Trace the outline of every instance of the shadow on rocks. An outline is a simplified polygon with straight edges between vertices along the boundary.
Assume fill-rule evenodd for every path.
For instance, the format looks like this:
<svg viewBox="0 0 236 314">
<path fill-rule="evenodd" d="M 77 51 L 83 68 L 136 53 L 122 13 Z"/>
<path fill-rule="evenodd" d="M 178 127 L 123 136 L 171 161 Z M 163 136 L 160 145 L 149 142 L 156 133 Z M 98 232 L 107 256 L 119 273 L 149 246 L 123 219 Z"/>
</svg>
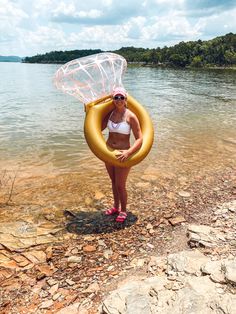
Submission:
<svg viewBox="0 0 236 314">
<path fill-rule="evenodd" d="M 68 232 L 78 234 L 91 234 L 110 233 L 132 226 L 137 220 L 137 216 L 129 212 L 127 218 L 124 223 L 120 223 L 115 221 L 117 215 L 107 216 L 102 212 L 98 211 L 99 212 L 79 212 L 75 213 L 67 210 L 64 210 L 64 215 L 67 219 L 66 228 Z"/>
</svg>

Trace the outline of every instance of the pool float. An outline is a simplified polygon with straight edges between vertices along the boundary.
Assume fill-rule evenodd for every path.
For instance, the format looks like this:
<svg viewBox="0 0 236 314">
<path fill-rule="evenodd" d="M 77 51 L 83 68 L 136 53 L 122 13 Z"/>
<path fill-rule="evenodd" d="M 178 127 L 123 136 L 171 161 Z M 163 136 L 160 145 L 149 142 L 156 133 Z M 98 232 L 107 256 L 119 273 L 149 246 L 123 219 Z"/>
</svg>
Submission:
<svg viewBox="0 0 236 314">
<path fill-rule="evenodd" d="M 128 108 L 135 113 L 139 121 L 143 136 L 143 142 L 141 148 L 133 154 L 124 162 L 120 162 L 115 156 L 117 151 L 108 146 L 102 132 L 102 122 L 106 115 L 114 109 L 112 94 L 113 89 L 117 87 L 123 87 L 122 81 L 122 77 L 127 67 L 127 62 L 122 56 L 112 53 L 100 53 L 70 61 L 61 67 L 55 74 L 54 81 L 56 87 L 66 93 L 75 97 L 84 103 L 86 114 L 84 124 L 84 132 L 87 143 L 92 152 L 100 159 L 113 165 L 121 167 L 129 167 L 137 164 L 143 160 L 147 155 L 152 147 L 154 136 L 154 132 L 152 122 L 145 108 L 134 98 L 128 94 L 127 100 Z"/>
</svg>

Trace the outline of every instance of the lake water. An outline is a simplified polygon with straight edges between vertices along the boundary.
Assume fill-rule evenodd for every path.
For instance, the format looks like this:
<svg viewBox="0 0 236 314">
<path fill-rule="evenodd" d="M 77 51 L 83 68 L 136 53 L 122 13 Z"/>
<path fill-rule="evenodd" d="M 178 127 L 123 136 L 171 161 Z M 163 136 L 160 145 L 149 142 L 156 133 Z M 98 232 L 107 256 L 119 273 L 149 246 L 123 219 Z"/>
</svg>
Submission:
<svg viewBox="0 0 236 314">
<path fill-rule="evenodd" d="M 236 71 L 230 70 L 187 70 L 140 67 L 129 67 L 124 78 L 124 84 L 129 93 L 145 106 L 153 121 L 155 129 L 155 141 L 149 157 L 135 168 L 141 172 L 145 168 L 152 167 L 164 172 L 184 174 L 192 172 L 196 173 L 202 169 L 209 169 L 213 171 L 218 168 L 235 165 L 236 131 Z M 53 172 L 57 173 L 79 171 L 86 171 L 90 169 L 98 169 L 104 165 L 96 159 L 89 150 L 84 138 L 83 125 L 85 115 L 83 105 L 75 99 L 56 90 L 52 82 L 53 75 L 61 65 L 24 64 L 18 63 L 0 63 L 0 71 L 1 75 L 0 90 L 0 170 L 12 170 L 17 168 L 29 175 L 34 172 L 45 173 Z"/>
</svg>

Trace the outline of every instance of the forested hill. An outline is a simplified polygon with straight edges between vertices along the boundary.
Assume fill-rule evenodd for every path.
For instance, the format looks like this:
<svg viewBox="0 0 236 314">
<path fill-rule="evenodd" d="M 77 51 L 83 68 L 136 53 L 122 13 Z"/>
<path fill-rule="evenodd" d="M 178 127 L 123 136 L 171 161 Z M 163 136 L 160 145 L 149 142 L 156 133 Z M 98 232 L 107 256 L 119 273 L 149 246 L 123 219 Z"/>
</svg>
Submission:
<svg viewBox="0 0 236 314">
<path fill-rule="evenodd" d="M 18 56 L 1 56 L 0 54 L 0 62 L 21 62 L 22 60 L 22 58 Z"/>
<path fill-rule="evenodd" d="M 236 66 L 236 34 L 230 33 L 223 36 L 217 37 L 211 40 L 205 41 L 197 40 L 199 41 L 180 42 L 174 46 L 168 47 L 151 49 L 147 48 L 123 47 L 120 50 L 110 51 L 119 54 L 125 57 L 128 62 L 133 63 L 140 63 L 157 65 L 185 67 L 190 66 L 194 67 L 217 66 Z M 93 54 L 103 52 L 101 49 L 91 50 L 55 51 L 41 55 L 37 55 L 32 57 L 26 57 L 23 62 L 32 63 L 65 63 L 71 60 Z"/>
</svg>

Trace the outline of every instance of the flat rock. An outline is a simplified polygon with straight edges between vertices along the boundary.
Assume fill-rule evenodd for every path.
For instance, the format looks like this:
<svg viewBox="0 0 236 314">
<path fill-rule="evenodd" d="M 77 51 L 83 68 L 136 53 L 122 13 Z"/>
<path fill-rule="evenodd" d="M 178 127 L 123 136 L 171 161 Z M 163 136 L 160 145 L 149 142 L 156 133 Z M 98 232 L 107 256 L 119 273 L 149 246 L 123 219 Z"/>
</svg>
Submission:
<svg viewBox="0 0 236 314">
<path fill-rule="evenodd" d="M 22 253 L 23 257 L 24 256 L 30 261 L 35 264 L 39 264 L 47 262 L 46 261 L 46 256 L 45 252 L 41 251 L 31 250 L 32 251 Z"/>
<path fill-rule="evenodd" d="M 83 251 L 87 253 L 90 253 L 96 251 L 96 246 L 91 245 L 87 245 L 83 247 Z"/>
<path fill-rule="evenodd" d="M 184 251 L 177 253 L 173 254 L 169 254 L 167 257 L 167 274 L 179 273 L 194 274 L 198 274 L 201 270 L 201 266 L 207 262 L 208 258 L 198 250 L 193 250 L 195 251 Z"/>
<path fill-rule="evenodd" d="M 225 263 L 225 277 L 227 281 L 235 285 L 236 285 L 236 258 L 233 259 L 233 260 L 225 262 L 224 265 Z"/>
<path fill-rule="evenodd" d="M 217 244 L 221 242 L 219 241 L 224 241 L 224 236 L 222 232 L 221 231 L 209 226 L 203 225 L 189 225 L 188 228 L 187 233 L 189 238 L 188 242 L 191 247 L 197 246 L 212 247 L 217 246 Z"/>
<path fill-rule="evenodd" d="M 186 220 L 183 216 L 176 216 L 178 217 L 169 218 L 168 220 L 172 226 L 174 226 L 180 224 L 187 221 Z"/>
<path fill-rule="evenodd" d="M 169 266 L 171 271 L 175 271 L 177 275 L 176 280 L 169 280 L 168 276 L 163 275 L 150 277 L 135 281 L 132 277 L 128 280 L 116 290 L 110 293 L 105 299 L 101 305 L 99 311 L 100 314 L 156 314 L 184 313 L 187 314 L 216 314 L 221 313 L 234 314 L 236 306 L 236 295 L 227 292 L 221 293 L 216 283 L 212 281 L 208 275 L 200 275 L 196 278 L 195 273 L 199 271 L 202 264 L 210 261 L 210 257 L 206 257 L 197 250 L 195 251 L 185 251 L 167 256 L 167 275 Z M 179 271 L 183 272 L 182 276 L 178 275 Z M 233 267 L 229 262 L 229 267 Z"/>
</svg>

